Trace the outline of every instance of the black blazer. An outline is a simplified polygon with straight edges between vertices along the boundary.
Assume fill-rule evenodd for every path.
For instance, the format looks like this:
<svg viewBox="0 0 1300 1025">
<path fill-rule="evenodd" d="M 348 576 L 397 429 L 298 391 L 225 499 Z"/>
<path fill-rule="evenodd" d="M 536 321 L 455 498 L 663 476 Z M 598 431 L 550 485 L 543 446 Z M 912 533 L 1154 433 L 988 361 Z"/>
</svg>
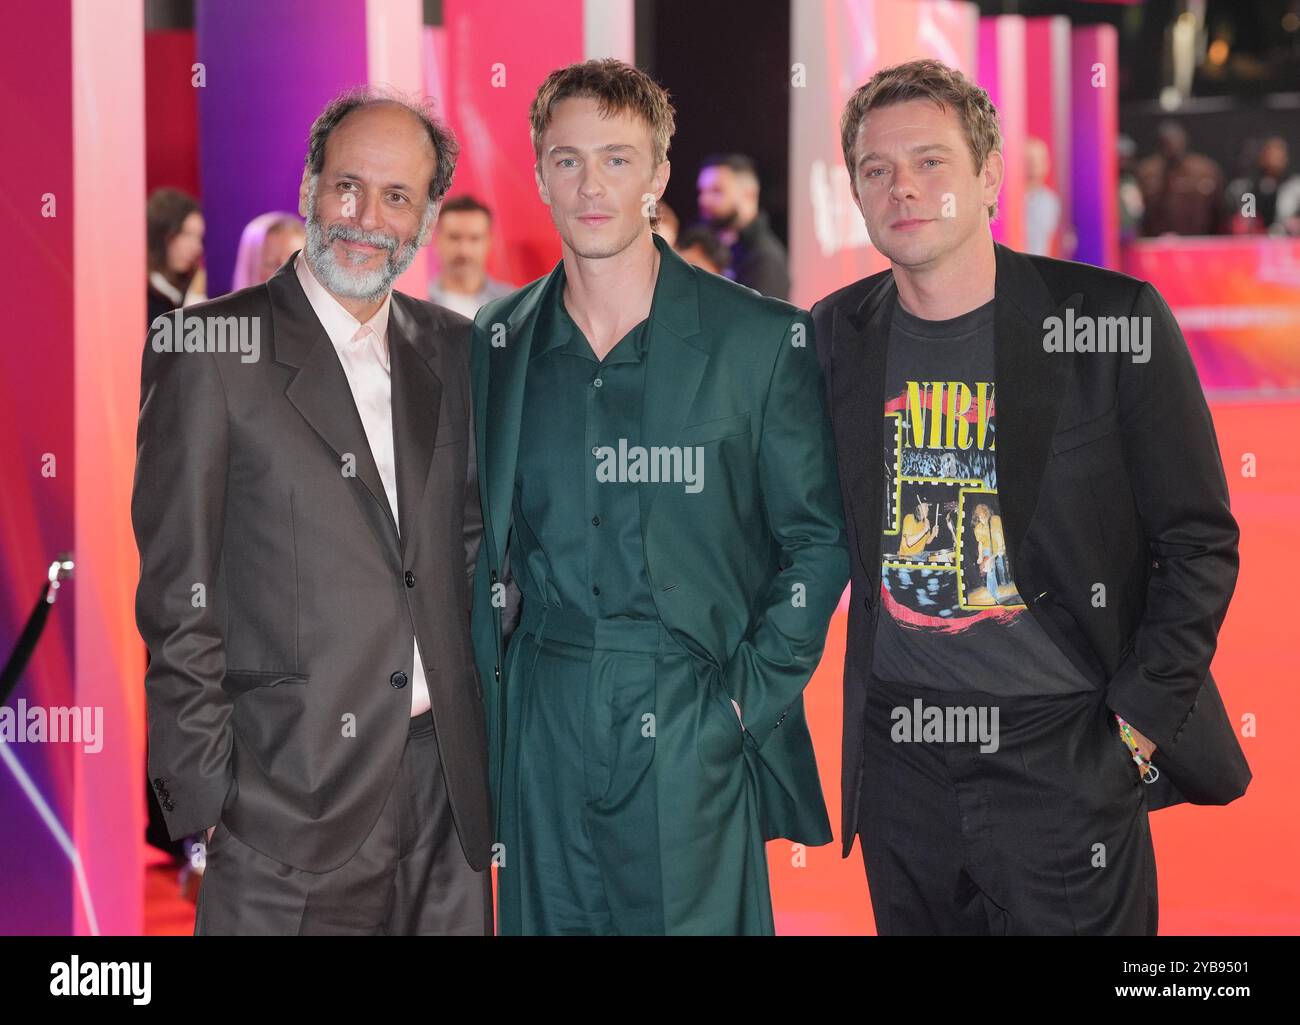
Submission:
<svg viewBox="0 0 1300 1025">
<path fill-rule="evenodd" d="M 1108 705 L 1159 746 L 1153 760 L 1162 776 L 1147 789 L 1150 809 L 1181 803 L 1226 804 L 1243 794 L 1252 776 L 1209 669 L 1220 627 L 1236 583 L 1238 538 L 1213 425 L 1192 360 L 1173 315 L 1153 287 L 1129 276 L 1077 263 L 1021 254 L 996 244 L 995 345 L 998 438 L 995 456 L 1006 543 L 1030 612 L 1067 657 L 1105 694 Z M 842 797 L 843 855 L 852 850 L 863 761 L 863 717 L 879 603 L 884 380 L 890 309 L 897 290 L 890 270 L 839 289 L 813 306 L 816 340 L 828 394 L 851 544 L 852 590 L 844 681 Z M 1078 316 L 1150 317 L 1150 361 L 1136 364 L 1130 354 L 1060 353 L 1044 351 L 1045 318 L 1064 315 L 1068 307 Z M 1105 606 L 1093 606 L 1095 583 L 1106 585 Z"/>
<path fill-rule="evenodd" d="M 388 326 L 399 534 L 339 357 L 298 282 L 291 259 L 270 281 L 184 310 L 184 315 L 259 324 L 260 358 L 246 361 L 241 353 L 144 351 L 132 517 L 141 560 L 136 619 L 151 656 L 146 680 L 150 775 L 173 839 L 224 821 L 232 834 L 272 858 L 317 874 L 344 864 L 361 845 L 379 815 L 398 771 L 409 728 L 414 637 L 418 635 L 451 810 L 466 859 L 477 870 L 488 864 L 491 839 L 485 720 L 469 635 L 470 583 L 482 533 L 468 377 L 470 320 L 394 291 Z"/>
</svg>

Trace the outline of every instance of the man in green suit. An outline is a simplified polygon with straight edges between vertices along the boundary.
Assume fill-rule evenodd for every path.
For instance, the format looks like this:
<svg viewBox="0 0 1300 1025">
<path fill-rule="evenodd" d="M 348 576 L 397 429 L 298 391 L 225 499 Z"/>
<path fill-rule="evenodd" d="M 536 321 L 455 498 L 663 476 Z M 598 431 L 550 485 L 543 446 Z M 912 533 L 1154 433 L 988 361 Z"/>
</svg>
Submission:
<svg viewBox="0 0 1300 1025">
<path fill-rule="evenodd" d="M 540 88 L 531 111 L 537 185 L 561 237 L 563 259 L 550 274 L 482 308 L 475 322 L 472 369 L 484 535 L 477 566 L 472 634 L 488 719 L 503 934 L 772 934 L 765 839 L 822 845 L 832 839 L 801 697 L 821 654 L 828 622 L 848 579 L 848 557 L 830 432 L 807 313 L 687 265 L 653 232 L 654 204 L 666 187 L 673 112 L 666 93 L 640 70 L 608 59 L 553 71 Z"/>
</svg>

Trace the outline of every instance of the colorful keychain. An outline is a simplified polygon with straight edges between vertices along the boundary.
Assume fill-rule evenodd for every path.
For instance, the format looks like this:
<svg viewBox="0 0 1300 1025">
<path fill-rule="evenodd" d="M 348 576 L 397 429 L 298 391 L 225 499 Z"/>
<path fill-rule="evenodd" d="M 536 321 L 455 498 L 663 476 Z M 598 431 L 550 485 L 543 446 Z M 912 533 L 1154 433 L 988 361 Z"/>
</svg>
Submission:
<svg viewBox="0 0 1300 1025">
<path fill-rule="evenodd" d="M 1137 743 L 1133 735 L 1131 726 L 1121 717 L 1117 713 L 1115 717 L 1119 724 L 1121 737 L 1130 750 L 1133 759 L 1140 769 L 1143 780 L 1148 784 L 1155 782 L 1159 777 L 1159 769 L 1155 766 L 1138 751 Z"/>
</svg>

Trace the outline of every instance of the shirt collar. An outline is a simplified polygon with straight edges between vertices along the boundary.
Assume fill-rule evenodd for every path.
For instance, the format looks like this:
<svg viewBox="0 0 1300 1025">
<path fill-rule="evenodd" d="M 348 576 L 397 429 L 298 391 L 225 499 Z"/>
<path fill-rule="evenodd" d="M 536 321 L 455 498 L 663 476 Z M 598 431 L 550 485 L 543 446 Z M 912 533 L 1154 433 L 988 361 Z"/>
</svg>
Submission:
<svg viewBox="0 0 1300 1025">
<path fill-rule="evenodd" d="M 149 283 L 152 287 L 174 303 L 180 305 L 184 297 L 181 291 L 174 286 L 161 272 L 154 271 L 149 274 Z"/>
<path fill-rule="evenodd" d="M 319 281 L 311 270 L 302 250 L 295 256 L 295 271 L 312 308 L 335 348 L 340 351 L 342 346 L 352 340 L 362 323 L 337 301 Z M 386 367 L 389 359 L 389 351 L 387 330 L 392 294 L 390 290 L 377 312 L 365 323 L 378 335 Z"/>
<path fill-rule="evenodd" d="M 563 297 L 566 280 L 562 261 L 557 268 L 558 272 L 545 287 L 551 290 L 542 305 L 545 314 L 540 321 L 541 337 L 534 345 L 530 360 L 535 359 L 553 350 L 563 350 L 595 360 L 595 355 L 586 339 L 565 307 Z M 632 329 L 631 348 L 625 347 L 623 338 L 605 358 L 605 365 L 627 362 L 636 362 L 643 358 L 647 350 L 648 317 Z M 656 293 L 664 265 L 662 259 L 655 285 Z"/>
</svg>

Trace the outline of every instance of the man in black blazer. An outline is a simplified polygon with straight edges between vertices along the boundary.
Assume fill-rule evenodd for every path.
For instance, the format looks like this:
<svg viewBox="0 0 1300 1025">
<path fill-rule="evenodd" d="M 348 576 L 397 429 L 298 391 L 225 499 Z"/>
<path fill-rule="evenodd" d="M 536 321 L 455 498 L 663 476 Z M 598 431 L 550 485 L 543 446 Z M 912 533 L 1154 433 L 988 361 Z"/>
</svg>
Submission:
<svg viewBox="0 0 1300 1025">
<path fill-rule="evenodd" d="M 490 817 L 484 712 L 469 637 L 470 584 L 482 530 L 468 382 L 470 320 L 390 289 L 429 236 L 437 207 L 450 182 L 458 147 L 450 134 L 422 108 L 359 89 L 330 103 L 312 127 L 301 208 L 307 219 L 307 245 L 267 282 L 156 321 L 144 354 L 132 516 L 141 559 L 136 618 L 152 657 L 146 678 L 150 775 L 173 839 L 207 829 L 206 865 L 196 917 L 195 934 L 491 934 Z"/>
<path fill-rule="evenodd" d="M 1157 927 L 1156 879 L 1147 811 L 1183 801 L 1222 805 L 1242 795 L 1251 775 L 1208 668 L 1236 580 L 1238 536 L 1210 415 L 1179 328 L 1154 288 L 1116 272 L 1014 252 L 993 242 L 990 227 L 1003 170 L 997 115 L 985 92 L 937 61 L 918 61 L 881 71 L 848 101 L 840 127 L 853 195 L 873 242 L 892 267 L 831 294 L 811 310 L 830 403 L 853 558 L 845 679 L 842 812 L 844 857 L 860 832 L 878 930 L 887 933 L 1153 934 Z"/>
</svg>

